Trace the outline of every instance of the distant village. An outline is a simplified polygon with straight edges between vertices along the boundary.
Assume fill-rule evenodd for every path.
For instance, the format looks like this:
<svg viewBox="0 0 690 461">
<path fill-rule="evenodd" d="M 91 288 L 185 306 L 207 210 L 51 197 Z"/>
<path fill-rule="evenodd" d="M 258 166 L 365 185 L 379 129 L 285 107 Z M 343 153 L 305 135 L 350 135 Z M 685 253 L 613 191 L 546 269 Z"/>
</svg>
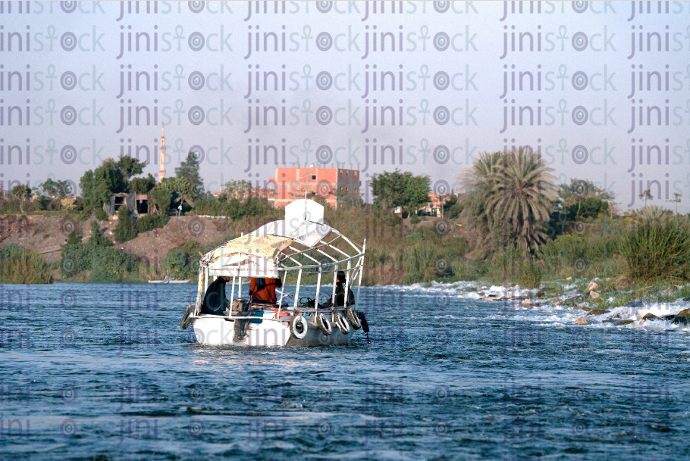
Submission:
<svg viewBox="0 0 690 461">
<path fill-rule="evenodd" d="M 317 167 L 311 165 L 307 167 L 277 167 L 274 177 L 268 179 L 268 183 L 275 185 L 271 187 L 252 186 L 248 181 L 234 181 L 245 185 L 232 190 L 225 190 L 222 185 L 220 190 L 211 194 L 218 199 L 222 194 L 226 194 L 243 201 L 249 195 L 266 198 L 274 208 L 281 209 L 293 201 L 308 196 L 322 198 L 332 209 L 339 209 L 355 200 L 359 200 L 362 195 L 359 169 L 353 169 Z M 112 196 L 110 203 L 106 208 L 109 214 L 116 214 L 121 205 L 125 205 L 137 215 L 147 215 L 149 198 L 148 194 L 130 193 L 119 193 Z M 443 204 L 449 200 L 451 194 L 428 193 L 429 199 L 416 213 L 421 216 L 441 216 L 443 212 Z M 158 184 L 166 178 L 166 150 L 164 129 L 162 129 L 159 151 L 159 170 L 157 180 Z M 398 206 L 393 210 L 399 217 L 404 213 L 403 207 Z"/>
<path fill-rule="evenodd" d="M 307 196 L 321 199 L 333 209 L 339 209 L 348 204 L 361 201 L 363 194 L 359 170 L 354 169 L 319 167 L 312 164 L 307 167 L 277 167 L 274 177 L 268 179 L 268 187 L 254 186 L 248 181 L 230 181 L 211 194 L 218 199 L 224 194 L 242 201 L 251 196 L 265 198 L 272 208 L 281 209 L 293 201 Z M 149 191 L 114 192 L 105 202 L 103 208 L 109 215 L 116 215 L 121 206 L 126 205 L 131 216 L 142 216 L 155 212 Z M 49 198 L 54 199 L 59 198 L 63 201 L 77 200 L 73 191 L 62 191 L 58 186 L 54 192 L 43 190 L 43 194 L 27 191 L 19 181 L 8 181 L 8 188 L 3 190 L 4 183 L 0 183 L 0 199 L 10 200 L 24 193 L 28 202 Z M 440 194 L 428 192 L 428 201 L 420 204 L 415 213 L 420 216 L 442 217 L 445 204 L 451 199 L 451 194 Z M 162 183 L 168 176 L 166 168 L 166 140 L 164 127 L 162 127 L 159 148 L 159 170 L 154 184 Z M 393 212 L 399 216 L 408 216 L 403 206 L 393 206 Z M 70 181 L 54 181 L 47 184 L 66 185 Z M 233 182 L 238 186 L 229 191 L 225 186 Z M 21 186 L 22 192 L 12 190 L 14 186 Z M 66 207 L 59 207 L 69 209 L 70 204 L 66 202 Z"/>
</svg>

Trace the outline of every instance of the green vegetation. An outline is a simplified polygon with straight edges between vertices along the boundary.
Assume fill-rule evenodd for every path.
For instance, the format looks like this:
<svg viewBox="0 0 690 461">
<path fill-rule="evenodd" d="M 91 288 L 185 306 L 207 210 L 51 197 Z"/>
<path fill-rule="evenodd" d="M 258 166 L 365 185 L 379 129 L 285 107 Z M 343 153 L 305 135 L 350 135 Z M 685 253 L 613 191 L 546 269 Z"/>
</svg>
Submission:
<svg viewBox="0 0 690 461">
<path fill-rule="evenodd" d="M 0 213 L 28 213 L 37 214 L 61 212 L 61 214 L 69 214 L 82 210 L 82 199 L 74 196 L 73 184 L 69 181 L 63 180 L 55 180 L 48 178 L 44 183 L 40 184 L 35 188 L 31 188 L 27 185 L 21 184 L 14 185 L 11 189 L 12 194 L 11 198 L 0 198 Z"/>
<path fill-rule="evenodd" d="M 552 175 L 541 159 L 525 149 L 515 149 L 506 154 L 499 152 L 481 154 L 464 177 L 466 189 L 452 206 L 461 207 L 460 222 L 465 225 L 464 234 L 471 248 L 467 256 L 477 260 L 478 276 L 496 282 L 518 283 L 528 287 L 538 286 L 541 280 L 626 276 L 626 283 L 667 280 L 672 281 L 690 281 L 690 233 L 688 219 L 656 206 L 643 207 L 634 219 L 613 219 L 609 205 L 614 199 L 613 194 L 588 181 L 573 179 L 569 185 L 554 186 Z"/>
<path fill-rule="evenodd" d="M 154 203 L 159 213 L 168 214 L 176 212 L 179 205 L 183 205 L 183 214 L 195 207 L 195 201 L 198 197 L 196 189 L 184 178 L 164 178 L 164 180 L 155 187 L 152 192 Z"/>
<path fill-rule="evenodd" d="M 276 220 L 282 218 L 283 212 L 274 209 L 266 198 L 253 196 L 249 193 L 243 201 L 222 193 L 217 200 L 212 194 L 205 194 L 195 202 L 195 208 L 193 213 L 198 215 L 225 216 L 235 220 L 241 219 L 247 217 L 274 217 Z"/>
<path fill-rule="evenodd" d="M 44 196 L 52 197 L 56 197 L 60 199 L 63 199 L 74 194 L 75 191 L 72 190 L 72 186 L 69 181 L 63 180 L 53 180 L 52 178 L 48 178 L 45 182 L 42 183 L 38 186 Z"/>
<path fill-rule="evenodd" d="M 43 284 L 52 283 L 52 277 L 50 268 L 45 262 L 44 258 L 36 252 L 14 245 L 7 245 L 0 247 L 0 283 L 15 284 Z"/>
<path fill-rule="evenodd" d="M 218 198 L 209 193 L 201 195 L 196 202 L 194 214 L 200 215 L 221 216 L 225 216 L 237 221 L 246 217 L 262 217 L 280 219 L 283 215 L 282 211 L 276 210 L 273 208 L 267 197 L 257 195 L 257 191 L 253 189 L 250 182 L 244 180 L 228 181 L 223 185 L 222 192 Z M 326 203 L 318 196 L 312 197 L 323 204 Z"/>
<path fill-rule="evenodd" d="M 113 236 L 117 242 L 124 242 L 136 238 L 137 234 L 136 220 L 129 215 L 129 211 L 126 205 L 124 205 L 119 208 L 117 213 L 118 219 L 117 225 L 113 231 Z"/>
<path fill-rule="evenodd" d="M 149 205 L 150 213 L 155 212 L 167 216 L 171 206 L 173 193 L 161 183 L 161 184 L 155 186 L 149 193 L 149 198 L 150 200 Z"/>
<path fill-rule="evenodd" d="M 146 194 L 150 192 L 155 186 L 155 180 L 153 176 L 149 173 L 146 177 L 142 177 L 132 178 L 129 184 L 129 192 L 134 193 L 142 194 Z"/>
<path fill-rule="evenodd" d="M 96 218 L 100 221 L 107 221 L 109 220 L 109 216 L 107 212 L 102 208 L 96 208 L 94 212 Z"/>
<path fill-rule="evenodd" d="M 80 180 L 80 185 L 82 196 L 79 206 L 85 216 L 94 214 L 98 220 L 104 221 L 108 219 L 108 215 L 103 209 L 104 204 L 108 204 L 112 195 L 119 193 L 128 193 L 149 194 L 150 198 L 149 208 L 151 214 L 159 213 L 166 216 L 174 213 L 179 205 L 183 205 L 183 213 L 194 208 L 194 200 L 202 196 L 203 186 L 199 173 L 199 165 L 195 155 L 191 151 L 186 160 L 176 169 L 177 177 L 164 179 L 160 184 L 156 184 L 155 178 L 151 175 L 136 177 L 142 174 L 146 164 L 127 156 L 115 160 L 108 158 L 94 170 L 87 170 Z M 117 241 L 126 241 L 136 236 L 136 231 L 132 231 L 130 223 L 125 220 L 124 226 L 130 230 L 118 229 Z M 155 220 L 145 222 L 145 230 L 163 226 L 167 220 Z M 51 182 L 48 188 L 57 188 Z"/>
<path fill-rule="evenodd" d="M 24 213 L 24 203 L 32 196 L 32 191 L 30 187 L 23 184 L 19 184 L 12 187 L 11 191 L 13 196 L 19 201 L 19 206 L 21 213 Z"/>
<path fill-rule="evenodd" d="M 464 209 L 465 205 L 462 201 L 458 200 L 458 196 L 452 191 L 449 198 L 443 205 L 443 214 L 446 219 L 456 219 Z"/>
<path fill-rule="evenodd" d="M 168 252 L 162 263 L 163 269 L 165 273 L 177 279 L 184 279 L 191 271 L 190 263 L 188 265 L 187 257 L 184 251 L 180 249 L 173 249 Z"/>
<path fill-rule="evenodd" d="M 231 198 L 242 198 L 252 191 L 252 186 L 251 182 L 244 180 L 232 180 L 225 183 L 222 187 L 222 192 L 219 199 L 229 200 Z"/>
<path fill-rule="evenodd" d="M 628 264 L 630 276 L 635 280 L 650 282 L 655 282 L 661 280 L 685 281 L 690 279 L 690 226 L 687 219 L 670 215 L 661 211 L 643 209 L 642 213 L 635 219 L 623 235 L 620 242 L 620 251 Z"/>
<path fill-rule="evenodd" d="M 142 234 L 153 230 L 157 228 L 162 228 L 166 225 L 170 218 L 166 215 L 156 215 L 148 214 L 140 217 L 136 219 L 136 226 L 137 234 Z"/>
<path fill-rule="evenodd" d="M 76 230 L 73 230 L 68 236 L 68 238 L 66 244 L 69 245 L 73 245 L 81 243 L 81 235 L 77 234 Z"/>
<path fill-rule="evenodd" d="M 195 240 L 190 238 L 185 243 L 183 249 L 170 250 L 162 262 L 162 269 L 164 273 L 178 279 L 195 279 L 198 275 L 200 255 L 210 251 L 226 241 L 224 240 L 203 246 Z"/>
<path fill-rule="evenodd" d="M 572 179 L 570 185 L 560 184 L 558 192 L 558 204 L 560 213 L 565 216 L 565 220 L 573 222 L 578 219 L 593 219 L 609 211 L 609 201 L 613 201 L 614 197 L 612 193 L 596 186 L 590 181 Z"/>
<path fill-rule="evenodd" d="M 494 260 L 502 253 L 512 255 L 516 249 L 526 254 L 535 255 L 547 237 L 547 223 L 553 210 L 556 189 L 552 181 L 554 179 L 542 158 L 526 148 L 515 148 L 509 153 L 505 154 L 498 152 L 481 154 L 466 176 L 467 186 L 464 212 L 468 221 L 475 223 L 475 242 L 479 257 L 491 256 Z"/>
<path fill-rule="evenodd" d="M 133 178 L 142 173 L 146 163 L 125 155 L 117 161 L 110 158 L 104 160 L 102 164 L 94 170 L 87 170 L 80 180 L 80 185 L 83 203 L 83 209 L 86 214 L 95 212 L 98 219 L 103 220 L 101 211 L 107 215 L 102 209 L 103 205 L 109 202 L 112 195 L 118 193 L 129 192 L 148 193 L 155 184 L 155 180 L 150 174 L 145 178 Z"/>
<path fill-rule="evenodd" d="M 64 278 L 75 280 L 83 280 L 107 282 L 112 281 L 143 281 L 148 277 L 150 268 L 137 260 L 136 256 L 127 253 L 120 249 L 114 248 L 112 243 L 101 231 L 97 220 L 92 220 L 91 225 L 91 238 L 83 243 L 81 237 L 74 231 L 68 236 L 67 243 L 61 247 L 63 257 L 58 265 Z M 163 215 L 148 215 L 135 219 L 129 216 L 126 206 L 122 206 L 118 211 L 118 222 L 113 232 L 115 240 L 119 242 L 124 242 L 135 238 L 138 234 L 162 227 L 168 222 L 169 218 Z"/>
<path fill-rule="evenodd" d="M 203 181 L 201 178 L 199 171 L 199 164 L 197 156 L 198 154 L 192 151 L 190 151 L 185 161 L 181 162 L 179 167 L 175 168 L 176 178 L 183 180 L 188 184 L 190 197 L 195 198 L 200 197 L 204 191 Z"/>
<path fill-rule="evenodd" d="M 371 181 L 372 193 L 374 197 L 374 205 L 384 210 L 386 210 L 397 207 L 401 207 L 410 214 L 414 213 L 425 204 L 429 201 L 430 183 L 430 178 L 427 176 L 415 176 L 409 172 L 402 173 L 397 169 L 393 172 L 386 172 L 376 175 Z"/>
<path fill-rule="evenodd" d="M 113 247 L 113 243 L 103 235 L 99 228 L 98 221 L 94 220 L 91 224 L 91 238 L 85 243 L 66 244 L 61 246 L 63 258 L 60 264 L 61 274 L 68 279 L 76 276 L 85 277 L 90 281 L 99 282 L 114 282 L 136 277 L 138 266 L 136 257 Z"/>
<path fill-rule="evenodd" d="M 536 154 L 526 148 L 521 147 L 503 156 L 486 178 L 491 188 L 484 199 L 485 212 L 492 232 L 499 232 L 503 247 L 510 251 L 517 249 L 527 252 L 536 252 L 546 239 L 544 222 L 547 222 L 553 209 L 553 201 L 555 197 L 555 187 L 552 181 L 554 177 L 549 173 L 554 170 L 547 167 L 545 161 Z"/>
</svg>

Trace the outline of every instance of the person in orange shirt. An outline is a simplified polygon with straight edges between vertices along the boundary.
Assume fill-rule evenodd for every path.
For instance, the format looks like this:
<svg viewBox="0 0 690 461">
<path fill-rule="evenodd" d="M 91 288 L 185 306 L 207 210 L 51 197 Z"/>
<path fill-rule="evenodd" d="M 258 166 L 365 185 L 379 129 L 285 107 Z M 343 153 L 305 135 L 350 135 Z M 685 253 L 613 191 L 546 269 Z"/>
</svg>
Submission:
<svg viewBox="0 0 690 461">
<path fill-rule="evenodd" d="M 282 283 L 280 279 L 264 278 L 251 278 L 249 291 L 251 303 L 256 304 L 276 304 L 276 288 L 282 288 Z"/>
</svg>

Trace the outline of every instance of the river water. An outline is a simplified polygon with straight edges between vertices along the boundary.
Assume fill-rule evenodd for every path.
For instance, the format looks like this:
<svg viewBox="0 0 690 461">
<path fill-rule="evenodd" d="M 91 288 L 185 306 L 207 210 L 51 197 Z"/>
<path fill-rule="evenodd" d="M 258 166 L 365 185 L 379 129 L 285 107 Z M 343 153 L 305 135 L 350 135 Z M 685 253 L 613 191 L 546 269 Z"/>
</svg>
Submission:
<svg viewBox="0 0 690 461">
<path fill-rule="evenodd" d="M 652 329 L 573 324 L 569 311 L 554 307 L 523 308 L 509 303 L 482 301 L 461 296 L 455 286 L 362 288 L 358 300 L 370 323 L 369 343 L 360 330 L 350 347 L 326 348 L 246 349 L 200 346 L 177 325 L 196 288 L 192 285 L 171 286 L 59 283 L 45 286 L 0 285 L 0 459 L 137 459 L 258 459 L 262 460 L 343 459 L 395 460 L 534 459 L 689 459 L 690 408 L 687 404 L 690 352 L 690 334 L 686 328 Z"/>
</svg>

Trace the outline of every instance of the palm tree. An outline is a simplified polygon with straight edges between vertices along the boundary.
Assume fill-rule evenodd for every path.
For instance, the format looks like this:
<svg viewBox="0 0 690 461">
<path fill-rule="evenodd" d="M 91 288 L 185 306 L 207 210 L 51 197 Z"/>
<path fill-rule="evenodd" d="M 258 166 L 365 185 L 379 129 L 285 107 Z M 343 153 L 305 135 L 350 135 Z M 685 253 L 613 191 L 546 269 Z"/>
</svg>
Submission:
<svg viewBox="0 0 690 461">
<path fill-rule="evenodd" d="M 499 226 L 503 227 L 504 242 L 511 246 L 516 246 L 524 251 L 537 251 L 540 244 L 547 238 L 542 225 L 550 219 L 557 190 L 553 182 L 556 178 L 550 172 L 554 170 L 548 167 L 544 161 L 529 148 L 521 146 L 502 156 L 501 161 L 493 166 L 491 177 L 492 186 L 485 203 L 487 218 L 493 229 L 497 230 Z"/>
<path fill-rule="evenodd" d="M 671 211 L 657 205 L 650 205 L 642 208 L 638 211 L 635 212 L 635 217 L 637 221 L 641 224 L 645 222 L 664 222 L 671 217 Z"/>
<path fill-rule="evenodd" d="M 470 169 L 464 175 L 459 178 L 465 189 L 462 200 L 464 205 L 463 214 L 474 231 L 470 238 L 474 237 L 475 251 L 483 257 L 496 250 L 492 236 L 489 220 L 486 211 L 486 201 L 492 190 L 495 182 L 494 173 L 494 167 L 500 163 L 503 157 L 503 152 L 485 152 L 480 154 Z"/>
<path fill-rule="evenodd" d="M 653 200 L 653 195 L 652 197 L 650 189 L 647 189 L 640 193 L 639 197 L 640 199 L 644 199 L 645 201 L 644 207 L 648 206 L 647 205 L 647 199 L 652 200 Z"/>
<path fill-rule="evenodd" d="M 24 213 L 23 207 L 25 200 L 29 199 L 33 192 L 29 186 L 23 184 L 19 184 L 12 187 L 11 191 L 13 196 L 19 200 L 20 212 Z"/>
<path fill-rule="evenodd" d="M 682 194 L 677 192 L 674 192 L 674 199 L 672 200 L 667 200 L 667 202 L 670 202 L 675 203 L 675 214 L 677 214 L 677 206 L 681 201 Z"/>
</svg>

